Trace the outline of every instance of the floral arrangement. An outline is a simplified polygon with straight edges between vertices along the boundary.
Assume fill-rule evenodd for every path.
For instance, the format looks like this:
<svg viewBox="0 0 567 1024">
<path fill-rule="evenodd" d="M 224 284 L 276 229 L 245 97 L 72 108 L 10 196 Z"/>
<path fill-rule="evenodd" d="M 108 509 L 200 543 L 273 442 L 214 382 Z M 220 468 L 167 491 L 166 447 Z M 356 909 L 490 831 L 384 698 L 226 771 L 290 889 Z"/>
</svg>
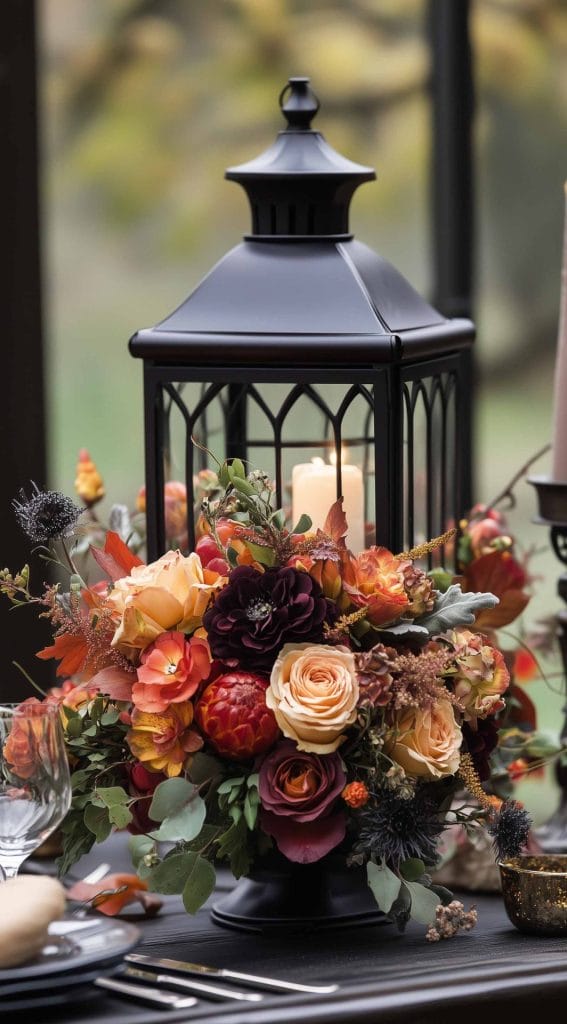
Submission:
<svg viewBox="0 0 567 1024">
<path fill-rule="evenodd" d="M 463 823 L 470 831 L 487 825 L 500 856 L 516 854 L 527 841 L 530 820 L 520 804 L 485 791 L 511 677 L 504 656 L 485 633 L 500 625 L 520 602 L 524 579 L 514 575 L 501 528 L 490 536 L 472 520 L 463 526 L 460 579 L 438 569 L 427 574 L 417 562 L 439 545 L 452 543 L 455 531 L 398 555 L 376 545 L 352 554 L 341 501 L 332 506 L 323 529 L 314 531 L 306 514 L 290 529 L 281 510 L 275 510 L 270 478 L 235 459 L 206 476 L 195 551 L 185 555 L 178 547 L 146 565 L 124 540 L 138 536 L 121 505 L 113 512 L 115 529 L 104 531 L 93 508 L 105 492 L 97 469 L 83 451 L 76 483 L 84 508 L 57 492 L 23 493 L 13 507 L 21 526 L 46 557 L 67 568 L 68 581 L 31 593 L 29 568 L 0 574 L 0 589 L 14 606 L 31 603 L 50 622 L 55 640 L 37 656 L 56 660 L 61 684 L 42 698 L 59 705 L 72 769 L 73 803 L 64 825 L 63 871 L 114 829 L 129 829 L 133 861 L 142 883 L 155 892 L 181 892 L 186 910 L 195 912 L 215 888 L 214 862 L 227 862 L 237 878 L 249 872 L 255 860 L 275 855 L 297 863 L 313 863 L 330 854 L 367 870 L 368 882 L 381 910 L 403 927 L 410 917 L 428 925 L 433 939 L 474 923 L 456 911 L 450 892 L 432 882 L 439 838 L 447 824 Z M 181 525 L 183 496 L 177 484 L 166 511 Z M 9 754 L 16 773 L 31 755 L 21 742 Z M 465 788 L 473 799 L 454 802 L 456 792 Z"/>
</svg>

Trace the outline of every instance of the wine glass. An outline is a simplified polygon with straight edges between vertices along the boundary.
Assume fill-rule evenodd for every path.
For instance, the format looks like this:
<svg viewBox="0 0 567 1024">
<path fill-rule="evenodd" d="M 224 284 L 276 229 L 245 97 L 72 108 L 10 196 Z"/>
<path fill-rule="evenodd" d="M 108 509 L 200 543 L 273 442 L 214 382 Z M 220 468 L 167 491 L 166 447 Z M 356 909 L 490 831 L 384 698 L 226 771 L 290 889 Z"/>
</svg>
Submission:
<svg viewBox="0 0 567 1024">
<path fill-rule="evenodd" d="M 22 863 L 62 822 L 70 806 L 72 793 L 69 768 L 58 706 L 39 702 L 0 705 L 0 882 L 16 875 Z"/>
</svg>

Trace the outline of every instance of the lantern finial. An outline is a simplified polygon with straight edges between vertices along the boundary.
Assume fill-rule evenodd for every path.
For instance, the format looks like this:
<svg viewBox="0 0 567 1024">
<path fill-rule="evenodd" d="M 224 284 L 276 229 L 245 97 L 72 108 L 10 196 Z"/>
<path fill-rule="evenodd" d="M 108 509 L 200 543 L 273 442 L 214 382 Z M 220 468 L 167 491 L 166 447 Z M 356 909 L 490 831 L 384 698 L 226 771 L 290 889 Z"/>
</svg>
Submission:
<svg viewBox="0 0 567 1024">
<path fill-rule="evenodd" d="M 311 127 L 311 122 L 319 110 L 320 102 L 310 86 L 310 78 L 303 76 L 290 77 L 279 98 L 280 107 L 288 123 L 288 131 L 309 130 Z"/>
</svg>

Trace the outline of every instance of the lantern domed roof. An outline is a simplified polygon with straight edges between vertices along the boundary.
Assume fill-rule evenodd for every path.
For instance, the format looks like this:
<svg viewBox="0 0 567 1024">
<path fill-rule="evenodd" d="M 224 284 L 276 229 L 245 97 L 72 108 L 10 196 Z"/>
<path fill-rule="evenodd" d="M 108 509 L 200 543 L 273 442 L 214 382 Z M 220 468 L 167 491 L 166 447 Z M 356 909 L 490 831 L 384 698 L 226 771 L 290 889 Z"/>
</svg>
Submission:
<svg viewBox="0 0 567 1024">
<path fill-rule="evenodd" d="M 241 184 L 249 197 L 253 229 L 240 245 L 228 252 L 181 305 L 154 329 L 139 331 L 130 341 L 132 355 L 167 362 L 190 362 L 197 365 L 300 362 L 306 365 L 322 358 L 335 365 L 383 363 L 426 356 L 444 347 L 455 349 L 469 344 L 475 330 L 469 321 L 447 320 L 423 299 L 391 264 L 351 236 L 348 227 L 349 202 L 358 185 L 376 178 L 374 170 L 351 161 L 336 152 L 310 124 L 320 105 L 305 77 L 291 78 L 279 97 L 287 124 L 271 147 L 255 159 L 227 170 L 226 177 Z"/>
</svg>

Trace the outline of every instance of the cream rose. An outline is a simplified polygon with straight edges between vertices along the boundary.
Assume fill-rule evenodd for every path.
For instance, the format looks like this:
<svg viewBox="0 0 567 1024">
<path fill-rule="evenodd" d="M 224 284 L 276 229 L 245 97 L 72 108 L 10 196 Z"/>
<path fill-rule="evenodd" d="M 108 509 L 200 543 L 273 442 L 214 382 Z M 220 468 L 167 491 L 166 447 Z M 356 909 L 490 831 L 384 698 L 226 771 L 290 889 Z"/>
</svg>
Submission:
<svg viewBox="0 0 567 1024">
<path fill-rule="evenodd" d="M 214 590 L 223 586 L 226 580 L 218 574 L 203 567 L 198 555 L 193 553 L 186 557 L 178 550 L 169 552 L 153 563 L 135 567 L 130 575 L 116 581 L 107 600 L 120 620 L 111 644 L 128 655 L 144 649 L 164 631 L 174 629 L 184 632 L 190 632 L 200 626 Z"/>
<path fill-rule="evenodd" d="M 298 749 L 323 754 L 334 752 L 344 739 L 344 730 L 355 721 L 359 692 L 353 655 L 347 648 L 304 644 L 288 644 L 283 647 L 271 673 L 270 685 L 266 693 L 266 703 L 273 712 L 284 735 L 297 743 Z"/>
<path fill-rule="evenodd" d="M 448 701 L 442 700 L 429 710 L 411 709 L 401 715 L 386 741 L 384 751 L 411 776 L 437 778 L 456 773 L 461 759 L 459 753 L 462 741 L 462 732 L 455 719 L 452 704 Z"/>
</svg>

